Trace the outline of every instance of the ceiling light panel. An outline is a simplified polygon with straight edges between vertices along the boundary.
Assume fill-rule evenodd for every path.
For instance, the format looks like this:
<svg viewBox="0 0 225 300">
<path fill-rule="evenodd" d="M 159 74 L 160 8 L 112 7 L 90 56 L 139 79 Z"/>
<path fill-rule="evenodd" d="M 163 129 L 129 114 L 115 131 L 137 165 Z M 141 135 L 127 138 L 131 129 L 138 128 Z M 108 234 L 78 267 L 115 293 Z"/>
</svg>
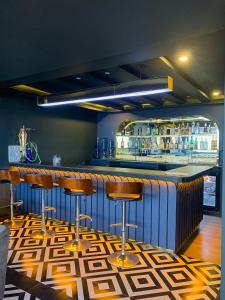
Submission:
<svg viewBox="0 0 225 300">
<path fill-rule="evenodd" d="M 39 97 L 38 101 L 38 105 L 46 107 L 64 105 L 85 103 L 86 102 L 95 102 L 111 100 L 149 95 L 159 94 L 163 93 L 167 93 L 173 91 L 173 78 L 169 76 L 167 77 L 159 78 L 142 80 L 134 81 L 108 87 L 94 89 L 90 89 L 74 93 L 55 96 L 54 95 L 47 97 Z"/>
</svg>

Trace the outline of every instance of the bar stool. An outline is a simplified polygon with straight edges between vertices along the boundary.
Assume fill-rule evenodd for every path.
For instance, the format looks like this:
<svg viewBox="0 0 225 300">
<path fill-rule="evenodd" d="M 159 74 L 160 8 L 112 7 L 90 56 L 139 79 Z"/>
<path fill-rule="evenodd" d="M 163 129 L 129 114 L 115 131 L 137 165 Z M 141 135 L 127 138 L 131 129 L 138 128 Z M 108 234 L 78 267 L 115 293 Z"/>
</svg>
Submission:
<svg viewBox="0 0 225 300">
<path fill-rule="evenodd" d="M 64 177 L 59 177 L 58 182 L 59 186 L 64 189 L 64 192 L 66 195 L 75 196 L 76 204 L 76 226 L 75 239 L 72 241 L 65 243 L 63 247 L 65 250 L 72 251 L 80 251 L 85 250 L 91 247 L 91 243 L 89 241 L 80 239 L 79 236 L 79 229 L 80 221 L 84 219 L 88 219 L 92 222 L 92 218 L 88 215 L 80 214 L 80 201 L 83 195 L 84 196 L 89 196 L 96 192 L 97 191 L 93 189 L 92 181 L 89 179 L 80 179 Z"/>
<path fill-rule="evenodd" d="M 53 182 L 52 177 L 51 175 L 35 174 L 24 174 L 24 181 L 29 184 L 32 189 L 39 189 L 41 193 L 41 230 L 36 231 L 32 233 L 31 237 L 34 239 L 47 239 L 51 238 L 55 236 L 55 232 L 51 230 L 47 230 L 46 228 L 45 221 L 45 212 L 50 211 L 56 211 L 54 207 L 45 206 L 45 202 L 46 194 L 47 190 L 55 187 L 59 185 Z"/>
<path fill-rule="evenodd" d="M 142 200 L 143 192 L 143 184 L 139 182 L 106 182 L 106 192 L 108 200 L 120 201 L 122 204 L 122 223 L 116 224 L 111 224 L 111 226 L 121 226 L 122 236 L 122 242 L 121 251 L 117 252 L 111 254 L 108 258 L 109 263 L 118 267 L 129 268 L 135 266 L 139 261 L 138 256 L 134 254 L 129 253 L 125 251 L 126 235 L 126 227 L 133 227 L 137 228 L 137 225 L 130 224 L 126 224 L 126 203 L 130 201 L 135 201 Z"/>
<path fill-rule="evenodd" d="M 23 201 L 19 200 L 20 201 L 14 201 L 14 193 L 17 185 L 23 181 L 22 177 L 21 179 L 18 172 L 17 171 L 1 170 L 0 173 L 0 179 L 1 183 L 5 183 L 9 184 L 10 190 L 10 205 L 9 203 L 10 211 L 10 219 L 5 220 L 3 223 L 4 224 L 8 226 L 8 227 L 12 229 L 16 229 L 20 228 L 23 224 L 23 222 L 18 220 L 15 220 L 14 217 L 14 206 L 18 206 L 17 207 L 23 204 Z"/>
</svg>

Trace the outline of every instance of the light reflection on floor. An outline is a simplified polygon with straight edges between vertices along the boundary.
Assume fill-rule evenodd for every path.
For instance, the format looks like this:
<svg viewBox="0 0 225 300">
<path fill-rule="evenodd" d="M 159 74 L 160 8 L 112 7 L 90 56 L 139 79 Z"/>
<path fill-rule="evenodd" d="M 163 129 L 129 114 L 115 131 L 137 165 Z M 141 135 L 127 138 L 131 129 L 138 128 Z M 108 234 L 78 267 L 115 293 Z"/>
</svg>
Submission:
<svg viewBox="0 0 225 300">
<path fill-rule="evenodd" d="M 126 244 L 126 250 L 137 254 L 139 258 L 138 265 L 130 269 L 120 269 L 109 264 L 107 259 L 108 255 L 120 249 L 120 239 L 116 236 L 81 227 L 81 238 L 91 241 L 92 247 L 88 250 L 77 253 L 64 250 L 62 246 L 66 242 L 71 241 L 74 237 L 74 228 L 65 223 L 57 224 L 49 219 L 47 223 L 48 229 L 56 231 L 56 235 L 49 240 L 34 240 L 29 237 L 31 233 L 40 228 L 40 220 L 35 220 L 30 216 L 20 216 L 16 218 L 24 220 L 23 227 L 17 230 L 12 230 L 8 260 L 8 269 L 5 295 L 5 299 L 45 299 L 49 300 L 60 299 L 77 299 L 82 300 L 95 299 L 110 300 L 121 299 L 125 300 L 150 299 L 217 299 L 220 282 L 220 266 L 175 254 L 153 246 L 130 242 Z"/>
</svg>

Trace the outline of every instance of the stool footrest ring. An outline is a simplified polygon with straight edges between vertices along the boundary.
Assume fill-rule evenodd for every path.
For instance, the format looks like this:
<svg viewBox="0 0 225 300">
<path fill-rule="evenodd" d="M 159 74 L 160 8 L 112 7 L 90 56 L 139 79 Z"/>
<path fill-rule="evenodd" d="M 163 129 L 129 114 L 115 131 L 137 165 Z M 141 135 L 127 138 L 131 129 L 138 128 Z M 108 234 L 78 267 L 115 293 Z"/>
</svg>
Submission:
<svg viewBox="0 0 225 300">
<path fill-rule="evenodd" d="M 46 206 L 44 209 L 45 212 L 52 211 L 56 212 L 56 211 L 55 207 Z"/>
<path fill-rule="evenodd" d="M 110 224 L 110 227 L 118 227 L 116 226 L 121 227 L 122 225 L 122 223 L 117 223 L 113 224 Z M 126 227 L 138 228 L 138 226 L 134 224 L 126 224 Z"/>
<path fill-rule="evenodd" d="M 37 220 L 41 220 L 42 217 L 40 217 L 42 216 L 34 213 L 29 213 L 29 217 L 30 215 L 32 219 Z"/>
<path fill-rule="evenodd" d="M 122 223 L 117 223 L 113 224 L 110 224 L 110 227 L 118 227 L 116 226 L 121 227 L 122 225 Z"/>
<path fill-rule="evenodd" d="M 18 201 L 13 202 L 13 205 L 17 206 L 21 206 L 23 203 L 23 201 L 22 200 L 18 200 Z"/>
<path fill-rule="evenodd" d="M 84 214 L 80 214 L 79 216 L 79 220 L 89 219 L 92 223 L 92 217 L 89 216 Z"/>
<path fill-rule="evenodd" d="M 127 227 L 137 228 L 139 227 L 135 224 L 126 224 Z"/>
<path fill-rule="evenodd" d="M 5 208 L 11 207 L 9 206 L 11 205 L 6 205 L 4 206 L 0 206 L 0 209 Z"/>
</svg>

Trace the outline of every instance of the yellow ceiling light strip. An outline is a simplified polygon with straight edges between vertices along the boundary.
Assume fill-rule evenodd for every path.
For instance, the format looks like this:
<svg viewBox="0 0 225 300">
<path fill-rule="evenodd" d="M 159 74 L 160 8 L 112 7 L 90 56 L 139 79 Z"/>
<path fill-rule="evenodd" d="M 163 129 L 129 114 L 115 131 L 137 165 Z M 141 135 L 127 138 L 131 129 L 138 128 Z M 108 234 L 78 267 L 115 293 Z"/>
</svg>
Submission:
<svg viewBox="0 0 225 300">
<path fill-rule="evenodd" d="M 175 71 L 175 69 L 173 65 L 171 63 L 166 57 L 162 56 L 159 57 L 161 61 L 162 61 L 173 70 Z"/>
<path fill-rule="evenodd" d="M 37 95 L 42 96 L 50 95 L 51 93 L 45 91 L 40 89 L 35 88 L 31 86 L 20 84 L 21 85 L 17 85 L 10 87 L 13 89 L 27 93 L 33 94 Z"/>
</svg>

